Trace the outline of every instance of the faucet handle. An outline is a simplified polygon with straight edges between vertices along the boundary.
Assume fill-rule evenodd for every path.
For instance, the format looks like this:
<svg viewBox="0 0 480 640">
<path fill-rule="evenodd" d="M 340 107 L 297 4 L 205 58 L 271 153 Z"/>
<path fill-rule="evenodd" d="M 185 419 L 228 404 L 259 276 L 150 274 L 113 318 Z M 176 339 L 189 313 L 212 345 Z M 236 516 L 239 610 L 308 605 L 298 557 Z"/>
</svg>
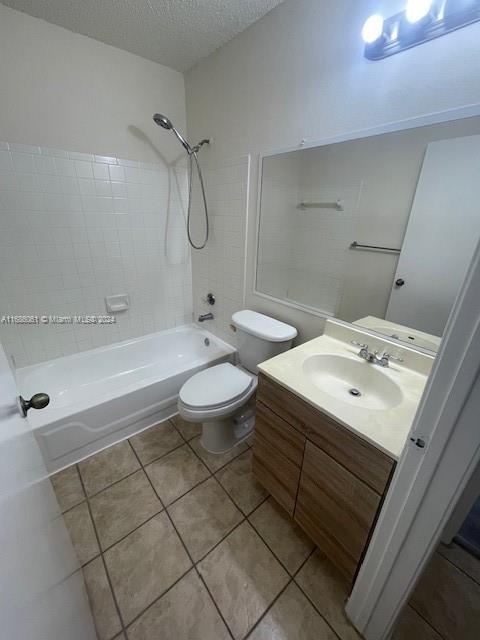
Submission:
<svg viewBox="0 0 480 640">
<path fill-rule="evenodd" d="M 382 356 L 382 358 L 384 358 L 388 360 L 392 360 L 398 362 L 402 362 L 404 361 L 403 358 L 397 356 L 393 356 L 393 355 L 387 352 L 384 352 Z"/>
<path fill-rule="evenodd" d="M 352 345 L 360 347 L 363 349 L 364 348 L 368 348 L 368 344 L 363 344 L 357 341 L 353 340 L 350 341 Z"/>
</svg>

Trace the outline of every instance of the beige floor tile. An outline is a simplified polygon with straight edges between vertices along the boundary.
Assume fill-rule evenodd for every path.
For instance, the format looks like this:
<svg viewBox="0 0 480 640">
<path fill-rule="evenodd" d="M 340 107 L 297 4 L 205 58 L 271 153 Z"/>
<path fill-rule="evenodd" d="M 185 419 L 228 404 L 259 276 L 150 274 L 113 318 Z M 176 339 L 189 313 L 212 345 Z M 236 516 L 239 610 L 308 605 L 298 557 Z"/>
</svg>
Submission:
<svg viewBox="0 0 480 640">
<path fill-rule="evenodd" d="M 223 454 L 212 454 L 204 449 L 200 442 L 200 438 L 198 437 L 191 440 L 189 444 L 212 472 L 213 474 L 217 471 L 231 460 L 247 450 L 249 448 L 243 443 L 239 444 L 230 451 Z"/>
<path fill-rule="evenodd" d="M 211 477 L 188 493 L 167 509 L 176 528 L 196 563 L 203 556 L 242 520 L 243 516 L 213 477 Z"/>
<path fill-rule="evenodd" d="M 209 471 L 186 444 L 185 445 L 168 454 L 160 459 L 148 465 L 145 470 L 153 484 L 164 505 L 170 504 L 209 476 Z"/>
<path fill-rule="evenodd" d="M 132 624 L 128 631 L 129 640 L 229 640 L 230 636 L 207 591 L 195 571 L 193 569 L 175 585 Z"/>
<path fill-rule="evenodd" d="M 88 503 L 84 502 L 68 511 L 63 516 L 79 561 L 80 565 L 84 565 L 100 553 L 97 540 L 87 504 Z"/>
<path fill-rule="evenodd" d="M 165 591 L 190 568 L 191 563 L 166 513 L 162 512 L 105 552 L 104 557 L 118 604 L 125 624 L 127 624 Z"/>
<path fill-rule="evenodd" d="M 140 467 L 135 455 L 127 441 L 123 441 L 79 463 L 79 468 L 85 487 L 86 493 L 90 496 L 100 491 L 115 482 L 132 473 Z"/>
<path fill-rule="evenodd" d="M 201 434 L 202 428 L 201 423 L 195 423 L 189 422 L 185 420 L 178 414 L 171 419 L 171 420 L 182 435 L 187 441 Z"/>
<path fill-rule="evenodd" d="M 121 624 L 101 557 L 98 557 L 86 565 L 83 569 L 85 583 L 99 640 L 110 640 L 121 631 Z"/>
<path fill-rule="evenodd" d="M 249 637 L 249 640 L 338 640 L 337 636 L 318 613 L 296 585 L 291 582 Z"/>
<path fill-rule="evenodd" d="M 105 549 L 125 536 L 155 514 L 162 510 L 162 506 L 143 470 L 140 470 L 101 492 L 90 499 L 90 506 L 102 549 Z"/>
<path fill-rule="evenodd" d="M 312 551 L 315 545 L 285 511 L 275 502 L 273 498 L 269 498 L 249 516 L 250 522 L 287 569 L 292 575 L 297 571 Z"/>
<path fill-rule="evenodd" d="M 480 584 L 480 558 L 475 557 L 460 546 L 454 543 L 450 546 L 440 544 L 437 550 L 442 555 L 448 560 L 471 577 L 475 581 Z"/>
<path fill-rule="evenodd" d="M 347 619 L 344 610 L 345 602 L 349 592 L 349 586 L 339 572 L 323 553 L 317 550 L 300 570 L 295 579 L 298 584 L 342 640 L 360 640 L 361 637 Z"/>
<path fill-rule="evenodd" d="M 171 421 L 167 420 L 155 426 L 150 428 L 131 438 L 130 441 L 142 464 L 145 465 L 177 448 L 183 444 L 184 440 L 174 426 Z"/>
<path fill-rule="evenodd" d="M 396 625 L 392 638 L 392 640 L 442 640 L 440 635 L 409 606 L 407 605 L 401 613 Z"/>
<path fill-rule="evenodd" d="M 243 639 L 288 581 L 288 575 L 247 521 L 238 527 L 203 560 L 197 566 L 236 640 Z"/>
<path fill-rule="evenodd" d="M 239 508 L 247 515 L 253 511 L 268 495 L 268 493 L 253 476 L 251 469 L 252 454 L 250 449 L 232 461 L 219 471 L 216 475 L 219 481 L 229 494 Z"/>
<path fill-rule="evenodd" d="M 446 640 L 478 640 L 480 625 L 480 586 L 473 580 L 438 553 L 434 553 L 418 583 L 410 602 L 411 606 Z"/>
<path fill-rule="evenodd" d="M 51 480 L 61 511 L 63 512 L 78 504 L 84 500 L 85 496 L 76 465 L 72 465 L 66 469 L 52 476 Z"/>
</svg>

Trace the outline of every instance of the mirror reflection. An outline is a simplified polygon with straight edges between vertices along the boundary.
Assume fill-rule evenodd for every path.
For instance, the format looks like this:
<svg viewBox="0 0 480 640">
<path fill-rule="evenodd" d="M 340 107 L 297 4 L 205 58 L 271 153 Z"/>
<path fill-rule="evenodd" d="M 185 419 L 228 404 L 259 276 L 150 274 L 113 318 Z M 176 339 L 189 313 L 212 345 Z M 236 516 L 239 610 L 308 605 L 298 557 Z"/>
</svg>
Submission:
<svg viewBox="0 0 480 640">
<path fill-rule="evenodd" d="M 419 347 L 436 351 L 456 296 L 480 235 L 480 117 L 475 117 L 263 157 L 256 282 L 256 292 L 299 306 L 369 328 Z"/>
</svg>

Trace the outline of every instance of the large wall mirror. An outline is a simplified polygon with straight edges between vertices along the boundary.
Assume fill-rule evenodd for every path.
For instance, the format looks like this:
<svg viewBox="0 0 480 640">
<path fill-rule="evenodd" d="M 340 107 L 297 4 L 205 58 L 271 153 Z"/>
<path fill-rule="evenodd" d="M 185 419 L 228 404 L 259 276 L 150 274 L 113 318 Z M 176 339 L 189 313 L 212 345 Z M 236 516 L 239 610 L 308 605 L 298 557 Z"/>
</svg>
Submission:
<svg viewBox="0 0 480 640">
<path fill-rule="evenodd" d="M 480 116 L 456 120 L 263 157 L 255 291 L 287 303 L 364 326 L 416 346 L 436 351 L 453 304 L 480 236 L 480 120 Z"/>
</svg>

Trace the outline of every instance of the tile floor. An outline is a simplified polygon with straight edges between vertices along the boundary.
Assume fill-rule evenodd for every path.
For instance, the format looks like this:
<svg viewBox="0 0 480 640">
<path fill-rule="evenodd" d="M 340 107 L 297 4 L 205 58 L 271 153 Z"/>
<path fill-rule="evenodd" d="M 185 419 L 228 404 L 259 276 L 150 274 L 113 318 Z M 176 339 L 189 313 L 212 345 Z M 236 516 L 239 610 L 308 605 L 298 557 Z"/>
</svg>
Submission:
<svg viewBox="0 0 480 640">
<path fill-rule="evenodd" d="M 392 640 L 412 640 L 416 638 L 428 640 L 477 640 L 480 636 L 480 559 L 470 554 L 454 542 L 449 548 L 441 543 L 430 560 L 399 620 Z"/>
<path fill-rule="evenodd" d="M 225 455 L 215 456 L 204 451 L 199 444 L 199 426 L 186 423 L 176 416 L 55 475 L 52 482 L 83 571 L 100 640 L 229 640 L 360 640 L 359 636 L 345 618 L 342 607 L 349 587 L 337 571 L 255 480 L 250 471 L 251 455 L 250 442 Z"/>
</svg>

